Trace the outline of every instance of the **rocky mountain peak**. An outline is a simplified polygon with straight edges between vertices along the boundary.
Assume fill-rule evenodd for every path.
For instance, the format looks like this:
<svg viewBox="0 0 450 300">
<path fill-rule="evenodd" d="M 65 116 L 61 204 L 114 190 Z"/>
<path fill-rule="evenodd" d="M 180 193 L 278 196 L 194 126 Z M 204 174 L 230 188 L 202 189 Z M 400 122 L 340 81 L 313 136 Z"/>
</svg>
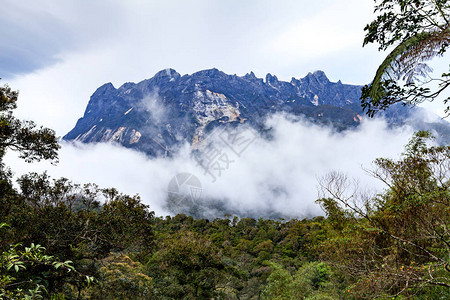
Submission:
<svg viewBox="0 0 450 300">
<path fill-rule="evenodd" d="M 273 75 L 272 76 L 269 72 L 266 76 L 265 81 L 266 84 L 272 85 L 276 85 L 278 83 L 278 79 L 277 76 Z"/>
<path fill-rule="evenodd" d="M 173 69 L 169 68 L 157 72 L 154 76 L 153 79 L 160 80 L 175 80 L 181 77 L 181 75 Z"/>
<path fill-rule="evenodd" d="M 114 86 L 111 82 L 104 84 L 98 88 L 97 89 L 92 96 L 92 98 L 104 96 L 106 94 L 111 92 L 115 92 L 116 90 Z"/>
<path fill-rule="evenodd" d="M 126 83 L 117 89 L 110 83 L 100 86 L 91 97 L 83 117 L 79 120 L 74 128 L 63 139 L 87 143 L 113 142 L 142 151 L 151 156 L 166 156 L 175 151 L 177 147 L 188 141 L 194 147 L 199 145 L 208 132 L 218 126 L 234 126 L 242 123 L 261 129 L 267 116 L 277 112 L 301 115 L 313 122 L 334 126 L 341 130 L 359 125 L 363 114 L 360 105 L 361 86 L 330 82 L 323 71 L 317 71 L 297 80 L 293 78 L 290 82 L 280 81 L 275 75 L 267 74 L 264 81 L 251 72 L 241 77 L 228 75 L 215 68 L 181 76 L 174 69 L 166 69 L 159 72 L 152 78 L 136 83 Z M 406 113 L 397 111 L 393 112 L 395 122 L 402 122 Z"/>
<path fill-rule="evenodd" d="M 324 71 L 318 70 L 311 73 L 310 71 L 302 80 L 315 81 L 319 83 L 325 84 L 330 82 Z"/>
<path fill-rule="evenodd" d="M 243 78 L 249 80 L 256 80 L 258 79 L 252 70 L 251 72 L 244 75 Z"/>
<path fill-rule="evenodd" d="M 208 69 L 197 72 L 192 74 L 191 76 L 194 77 L 206 77 L 213 78 L 226 76 L 226 74 L 216 68 L 210 68 L 212 69 Z"/>
</svg>

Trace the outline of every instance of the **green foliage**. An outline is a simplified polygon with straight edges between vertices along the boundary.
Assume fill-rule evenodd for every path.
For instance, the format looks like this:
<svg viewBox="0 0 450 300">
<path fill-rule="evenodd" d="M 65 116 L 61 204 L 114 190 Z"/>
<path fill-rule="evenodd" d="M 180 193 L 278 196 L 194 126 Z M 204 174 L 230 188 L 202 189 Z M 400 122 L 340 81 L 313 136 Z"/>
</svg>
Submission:
<svg viewBox="0 0 450 300">
<path fill-rule="evenodd" d="M 425 84 L 430 81 L 427 76 L 432 70 L 424 63 L 445 53 L 450 44 L 450 4 L 444 0 L 428 0 L 424 1 L 410 0 L 374 0 L 378 3 L 375 7 L 376 19 L 365 27 L 366 34 L 364 45 L 371 43 L 379 43 L 379 51 L 385 51 L 391 47 L 395 46 L 379 67 L 371 84 L 365 86 L 362 90 L 362 105 L 371 117 L 379 110 L 385 109 L 394 103 L 401 102 L 409 104 L 415 104 L 428 100 L 432 101 L 440 95 L 450 84 L 450 74 L 444 73 L 438 81 L 439 86 L 433 90 Z M 443 103 L 447 103 L 450 98 L 446 98 Z M 449 112 L 448 106 L 445 112 Z"/>
<path fill-rule="evenodd" d="M 222 275 L 221 271 L 224 267 L 217 247 L 208 239 L 196 233 L 189 231 L 183 231 L 166 237 L 159 247 L 159 250 L 152 256 L 151 263 L 154 267 L 152 271 L 155 272 L 157 277 L 163 284 L 156 284 L 156 288 L 162 293 L 173 298 L 210 298 L 216 296 L 215 286 L 219 281 Z"/>
<path fill-rule="evenodd" d="M 52 256 L 44 255 L 45 248 L 39 245 L 32 244 L 28 247 L 22 247 L 20 244 L 12 245 L 5 251 L 0 254 L 0 297 L 7 299 L 43 299 L 51 295 L 49 293 L 52 287 L 54 278 L 63 278 L 70 272 L 75 272 L 72 261 L 58 261 Z M 5 227 L 6 223 L 1 223 L 0 228 Z"/>
<path fill-rule="evenodd" d="M 140 256 L 144 256 L 152 250 L 154 239 L 153 230 L 154 212 L 149 210 L 149 206 L 142 203 L 140 197 L 136 195 L 132 197 L 127 195 L 122 194 L 114 190 L 114 196 L 109 196 L 107 200 L 103 205 L 99 214 L 99 221 L 105 225 L 104 231 L 110 235 L 106 239 L 114 241 L 113 250 L 118 250 L 131 249 L 135 252 L 140 252 Z M 112 191 L 110 190 L 102 190 L 105 196 Z"/>
<path fill-rule="evenodd" d="M 335 202 L 331 205 L 323 205 L 329 216 L 336 215 L 336 210 L 347 212 L 339 214 L 344 220 L 336 218 L 328 218 L 332 238 L 322 243 L 323 251 L 322 257 L 330 263 L 339 265 L 354 283 L 351 288 L 352 293 L 359 298 L 385 297 L 399 295 L 420 295 L 438 287 L 450 288 L 450 254 L 449 250 L 450 236 L 449 228 L 450 220 L 450 147 L 428 146 L 427 141 L 431 138 L 428 132 L 418 132 L 407 145 L 401 160 L 379 159 L 375 161 L 377 168 L 371 174 L 389 186 L 386 192 L 373 198 L 368 198 L 362 206 L 337 190 L 345 184 L 338 176 L 331 177 L 323 186 L 333 197 L 319 200 L 322 204 Z"/>
<path fill-rule="evenodd" d="M 237 219 L 195 220 L 184 215 L 178 215 L 172 218 L 157 218 L 155 226 L 156 240 L 156 252 L 147 263 L 148 273 L 154 280 L 155 292 L 161 299 L 184 298 L 200 298 L 196 292 L 201 291 L 202 298 L 213 295 L 218 298 L 232 299 L 245 298 L 250 299 L 259 297 L 273 271 L 266 261 L 275 263 L 290 271 L 294 271 L 306 261 L 315 259 L 317 253 L 313 244 L 324 238 L 322 229 L 323 217 L 311 220 L 291 220 L 287 222 L 261 219 L 257 220 L 249 218 Z M 198 281 L 203 285 L 197 289 Z M 208 280 L 202 278 L 210 276 Z"/>
<path fill-rule="evenodd" d="M 262 299 L 294 299 L 292 293 L 293 278 L 289 272 L 277 264 L 271 263 L 270 265 L 273 270 L 267 280 L 268 283 L 264 289 L 262 293 Z"/>
<path fill-rule="evenodd" d="M 97 283 L 87 290 L 86 294 L 84 296 L 90 299 L 149 299 L 153 297 L 153 285 L 152 278 L 145 274 L 143 265 L 138 262 L 133 261 L 131 258 L 125 255 L 115 255 L 102 261 L 104 266 L 100 268 Z"/>
<path fill-rule="evenodd" d="M 17 108 L 18 92 L 12 90 L 9 86 L 5 85 L 0 87 L 0 162 L 8 149 L 18 152 L 20 157 L 24 159 L 28 162 L 37 161 L 42 159 L 51 160 L 56 160 L 59 147 L 54 131 L 50 129 L 42 127 L 38 127 L 33 121 L 20 121 L 13 116 L 13 110 Z"/>
<path fill-rule="evenodd" d="M 92 280 L 94 276 L 99 276 L 100 268 L 99 264 L 100 260 L 110 255 L 111 251 L 125 251 L 137 258 L 143 258 L 153 250 L 153 227 L 154 217 L 146 205 L 142 204 L 137 196 L 132 197 L 116 192 L 111 197 L 111 190 L 102 190 L 92 184 L 81 185 L 75 184 L 66 179 L 51 180 L 48 175 L 31 173 L 18 178 L 19 186 L 21 191 L 12 193 L 8 198 L 15 201 L 0 201 L 0 209 L 6 213 L 2 216 L 11 225 L 9 230 L 0 234 L 0 249 L 7 249 L 8 245 L 15 243 L 29 244 L 37 241 L 53 256 L 64 261 L 73 261 L 73 265 L 80 272 L 72 272 L 63 276 L 51 276 L 47 279 L 49 283 L 47 292 L 52 295 L 60 293 L 74 297 L 82 292 Z M 110 196 L 101 206 L 100 201 L 103 196 L 103 192 Z"/>
<path fill-rule="evenodd" d="M 336 281 L 336 277 L 332 271 L 330 266 L 321 262 L 312 262 L 310 263 L 305 263 L 293 276 L 285 269 L 278 265 L 273 263 L 269 263 L 273 270 L 267 280 L 268 283 L 262 292 L 262 299 L 293 299 L 335 299 L 339 298 L 338 289 Z"/>
</svg>

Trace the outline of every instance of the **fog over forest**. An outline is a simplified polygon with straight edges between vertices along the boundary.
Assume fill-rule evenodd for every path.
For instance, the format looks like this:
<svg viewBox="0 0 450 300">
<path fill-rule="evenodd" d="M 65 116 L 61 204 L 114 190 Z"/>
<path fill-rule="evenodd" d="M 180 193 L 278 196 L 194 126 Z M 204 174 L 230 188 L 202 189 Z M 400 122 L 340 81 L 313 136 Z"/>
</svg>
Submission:
<svg viewBox="0 0 450 300">
<path fill-rule="evenodd" d="M 368 175 L 364 169 L 371 169 L 373 159 L 380 157 L 398 158 L 414 130 L 409 127 L 388 128 L 386 123 L 380 119 L 365 119 L 358 128 L 337 133 L 329 127 L 315 125 L 294 116 L 276 114 L 266 121 L 266 126 L 272 129 L 270 140 L 258 136 L 245 150 L 240 157 L 230 155 L 229 169 L 223 170 L 216 180 L 206 173 L 192 156 L 187 144 L 171 158 L 148 158 L 144 154 L 112 144 L 83 144 L 62 142 L 59 165 L 53 166 L 45 162 L 30 164 L 22 162 L 12 154 L 8 156 L 7 163 L 15 166 L 14 170 L 17 175 L 34 170 L 40 172 L 47 170 L 52 177 L 66 177 L 78 183 L 94 182 L 103 187 L 114 187 L 125 193 L 132 194 L 138 193 L 157 215 L 171 214 L 166 207 L 168 183 L 178 173 L 188 172 L 198 177 L 202 183 L 201 206 L 207 210 L 209 200 L 220 201 L 226 212 L 243 215 L 277 215 L 302 217 L 324 214 L 315 201 L 318 197 L 318 179 L 333 171 L 340 171 L 359 181 L 362 189 L 368 188 L 373 192 L 381 190 L 382 184 Z"/>
</svg>

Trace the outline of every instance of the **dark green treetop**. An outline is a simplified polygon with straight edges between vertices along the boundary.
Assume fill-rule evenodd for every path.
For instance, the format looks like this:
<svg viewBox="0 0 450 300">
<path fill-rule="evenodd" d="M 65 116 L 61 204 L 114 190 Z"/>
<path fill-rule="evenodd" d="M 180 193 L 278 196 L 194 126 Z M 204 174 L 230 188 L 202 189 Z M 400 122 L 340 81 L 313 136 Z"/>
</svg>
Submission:
<svg viewBox="0 0 450 300">
<path fill-rule="evenodd" d="M 44 159 L 56 162 L 57 158 L 57 151 L 59 147 L 57 139 L 53 130 L 43 127 L 39 127 L 32 121 L 22 121 L 13 116 L 13 111 L 17 108 L 18 92 L 11 89 L 8 85 L 0 86 L 0 160 L 3 158 L 7 150 L 10 149 L 19 153 L 19 157 L 24 159 L 28 162 L 37 161 Z"/>
</svg>

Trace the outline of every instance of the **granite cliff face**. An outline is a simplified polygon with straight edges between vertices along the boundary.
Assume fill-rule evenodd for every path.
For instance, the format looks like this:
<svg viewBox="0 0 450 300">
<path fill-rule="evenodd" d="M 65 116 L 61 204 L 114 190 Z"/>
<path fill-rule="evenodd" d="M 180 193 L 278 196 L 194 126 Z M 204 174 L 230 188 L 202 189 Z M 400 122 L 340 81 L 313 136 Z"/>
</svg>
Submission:
<svg viewBox="0 0 450 300">
<path fill-rule="evenodd" d="M 248 124 L 258 129 L 263 129 L 264 120 L 268 115 L 278 112 L 284 112 L 304 116 L 313 122 L 334 126 L 338 130 L 348 129 L 359 125 L 364 115 L 360 107 L 360 86 L 330 82 L 323 71 L 317 71 L 299 79 L 292 78 L 290 82 L 281 81 L 275 76 L 268 73 L 264 80 L 256 77 L 252 71 L 244 76 L 228 75 L 216 69 L 205 70 L 189 75 L 182 76 L 173 69 L 159 71 L 153 78 L 136 83 L 126 83 L 117 89 L 110 83 L 105 84 L 97 89 L 91 97 L 83 117 L 79 119 L 75 127 L 65 136 L 64 140 L 87 143 L 106 142 L 117 142 L 124 146 L 142 151 L 151 156 L 166 156 L 175 151 L 182 143 L 187 142 L 194 146 L 203 139 L 206 133 L 213 128 L 225 124 Z M 384 114 L 392 124 L 400 124 L 407 118 L 409 111 L 402 107 L 396 107 Z"/>
</svg>

